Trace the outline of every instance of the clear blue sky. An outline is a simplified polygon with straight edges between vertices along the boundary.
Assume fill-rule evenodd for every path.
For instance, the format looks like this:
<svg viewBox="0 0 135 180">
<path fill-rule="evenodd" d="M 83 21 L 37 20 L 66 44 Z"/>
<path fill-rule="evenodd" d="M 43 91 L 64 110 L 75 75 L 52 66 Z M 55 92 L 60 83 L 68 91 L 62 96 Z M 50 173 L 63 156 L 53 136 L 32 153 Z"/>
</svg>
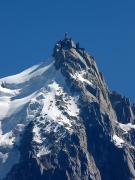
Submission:
<svg viewBox="0 0 135 180">
<path fill-rule="evenodd" d="M 14 74 L 51 56 L 54 43 L 63 37 L 64 32 L 68 32 L 71 37 L 76 41 L 79 41 L 82 46 L 86 48 L 89 53 L 94 56 L 100 69 L 103 73 L 110 89 L 119 91 L 130 98 L 135 101 L 135 0 L 109 0 L 67 0 L 21 0 L 23 1 L 15 0 L 1 0 L 0 3 L 0 77 Z"/>
</svg>

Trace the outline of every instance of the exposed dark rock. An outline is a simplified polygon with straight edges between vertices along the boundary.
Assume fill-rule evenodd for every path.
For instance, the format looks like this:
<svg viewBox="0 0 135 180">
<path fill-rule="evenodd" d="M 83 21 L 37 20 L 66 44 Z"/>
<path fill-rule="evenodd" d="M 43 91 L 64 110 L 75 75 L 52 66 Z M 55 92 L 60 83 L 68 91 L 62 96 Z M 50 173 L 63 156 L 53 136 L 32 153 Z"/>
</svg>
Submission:
<svg viewBox="0 0 135 180">
<path fill-rule="evenodd" d="M 135 180 L 135 129 L 133 125 L 135 113 L 135 105 L 131 105 L 129 99 L 121 96 L 121 95 L 115 92 L 110 93 L 104 79 L 103 75 L 98 69 L 94 58 L 87 53 L 84 48 L 80 47 L 79 43 L 75 43 L 66 34 L 64 39 L 57 42 L 53 51 L 53 57 L 55 61 L 54 66 L 57 71 L 61 73 L 65 80 L 67 89 L 63 85 L 63 95 L 55 94 L 55 105 L 62 114 L 50 122 L 48 116 L 51 114 L 47 114 L 42 115 L 43 103 L 39 103 L 40 99 L 44 98 L 43 94 L 36 102 L 31 102 L 28 107 L 35 115 L 31 122 L 29 122 L 21 138 L 19 147 L 20 155 L 20 160 L 11 170 L 5 179 L 6 180 L 76 180 Z M 76 103 L 79 110 L 78 114 L 70 115 L 71 109 L 68 109 L 67 103 L 72 103 L 68 100 L 76 96 Z M 65 123 L 64 125 L 56 123 L 61 120 L 63 114 L 68 119 L 72 128 Z M 40 138 L 36 137 L 37 141 L 33 141 L 33 130 L 35 126 L 40 132 Z M 38 155 L 40 147 L 45 153 Z M 48 110 L 53 103 L 54 105 L 54 98 L 50 103 Z M 48 106 L 46 102 L 45 107 Z"/>
<path fill-rule="evenodd" d="M 134 109 L 131 104 L 129 98 L 123 97 L 119 94 L 117 92 L 114 92 L 110 93 L 110 98 L 112 105 L 116 112 L 118 119 L 119 122 L 124 123 L 129 123 L 134 121 L 134 117 L 133 114 L 134 110 L 132 109 Z"/>
</svg>

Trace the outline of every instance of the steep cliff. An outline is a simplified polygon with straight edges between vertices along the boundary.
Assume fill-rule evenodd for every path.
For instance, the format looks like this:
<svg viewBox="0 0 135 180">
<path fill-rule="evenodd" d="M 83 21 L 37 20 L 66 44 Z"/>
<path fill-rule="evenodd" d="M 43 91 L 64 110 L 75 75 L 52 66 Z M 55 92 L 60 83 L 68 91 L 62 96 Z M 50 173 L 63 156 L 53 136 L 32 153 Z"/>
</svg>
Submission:
<svg viewBox="0 0 135 180">
<path fill-rule="evenodd" d="M 128 180 L 135 179 L 135 171 L 134 167 L 135 157 L 135 127 L 134 123 L 135 119 L 135 107 L 131 103 L 128 98 L 123 97 L 117 93 L 109 90 L 105 82 L 103 75 L 99 71 L 94 58 L 87 53 L 84 48 L 82 48 L 71 39 L 66 36 L 64 39 L 59 41 L 55 44 L 52 57 L 49 61 L 32 67 L 19 74 L 0 79 L 1 84 L 0 91 L 0 178 L 7 180 L 38 180 L 36 179 L 69 180 Z"/>
</svg>

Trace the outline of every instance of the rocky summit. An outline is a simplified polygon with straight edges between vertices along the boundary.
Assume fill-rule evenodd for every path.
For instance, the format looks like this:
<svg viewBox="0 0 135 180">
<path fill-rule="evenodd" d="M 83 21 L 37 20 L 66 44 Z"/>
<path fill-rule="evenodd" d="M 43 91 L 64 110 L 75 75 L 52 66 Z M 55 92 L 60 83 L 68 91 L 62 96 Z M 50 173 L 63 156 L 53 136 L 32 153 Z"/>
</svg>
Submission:
<svg viewBox="0 0 135 180">
<path fill-rule="evenodd" d="M 54 47 L 52 56 L 49 60 L 34 66 L 18 74 L 0 79 L 0 180 L 135 180 L 135 104 L 132 104 L 129 99 L 116 92 L 112 92 L 109 90 L 102 74 L 98 69 L 94 58 L 86 52 L 84 48 L 80 47 L 79 43 L 76 43 L 70 38 L 66 34 L 64 39 L 57 42 Z"/>
</svg>

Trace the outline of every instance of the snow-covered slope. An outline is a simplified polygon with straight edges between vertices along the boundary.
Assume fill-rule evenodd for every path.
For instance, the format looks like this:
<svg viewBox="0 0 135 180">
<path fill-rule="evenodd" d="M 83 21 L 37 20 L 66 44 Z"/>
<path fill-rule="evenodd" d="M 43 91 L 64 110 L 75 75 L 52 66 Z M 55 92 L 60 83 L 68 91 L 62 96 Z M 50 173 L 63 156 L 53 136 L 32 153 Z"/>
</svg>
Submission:
<svg viewBox="0 0 135 180">
<path fill-rule="evenodd" d="M 48 132 L 53 128 L 53 132 L 57 132 L 60 127 L 64 125 L 65 129 L 72 132 L 72 124 L 76 122 L 70 120 L 67 116 L 73 116 L 77 117 L 79 113 L 79 110 L 76 103 L 77 96 L 73 97 L 69 94 L 64 78 L 60 72 L 55 70 L 53 59 L 48 66 L 44 63 L 39 65 L 34 66 L 26 70 L 19 74 L 0 79 L 0 84 L 3 84 L 0 87 L 0 149 L 2 149 L 0 156 L 0 174 L 2 179 L 10 171 L 13 165 L 19 161 L 19 151 L 13 147 L 20 145 L 19 144 L 19 138 L 25 127 L 32 120 L 36 121 L 34 125 L 33 132 L 33 142 L 37 143 L 36 149 L 38 148 L 37 153 L 37 157 L 45 154 L 50 151 L 48 148 L 41 145 L 45 140 L 42 136 L 41 130 Z M 60 109 L 58 103 L 59 98 L 61 98 L 63 102 L 63 109 Z M 13 151 L 18 154 L 18 157 L 13 158 L 14 154 Z M 36 117 L 39 112 L 40 116 L 38 118 Z M 39 123 L 40 124 L 42 128 L 39 127 Z M 36 84 L 38 80 L 38 85 Z M 26 95 L 24 98 L 24 94 Z M 38 147 L 38 143 L 40 146 Z M 42 126 L 46 127 L 44 128 Z"/>
<path fill-rule="evenodd" d="M 18 180 L 18 176 L 20 180 L 43 179 L 58 179 L 63 180 L 68 179 L 75 180 L 82 179 L 86 180 L 90 179 L 94 180 L 130 179 L 135 179 L 135 174 L 134 163 L 135 149 L 134 136 L 135 130 L 134 119 L 135 116 L 133 107 L 128 100 L 117 94 L 109 91 L 102 75 L 99 71 L 93 57 L 88 54 L 85 50 L 74 43 L 71 39 L 66 37 L 63 41 L 58 41 L 54 47 L 53 56 L 50 60 L 32 67 L 18 74 L 0 79 L 0 180 Z M 125 164 L 121 168 L 124 173 L 119 172 L 114 166 L 119 167 L 122 163 Z M 116 166 L 114 157 L 117 157 L 118 161 Z"/>
</svg>

